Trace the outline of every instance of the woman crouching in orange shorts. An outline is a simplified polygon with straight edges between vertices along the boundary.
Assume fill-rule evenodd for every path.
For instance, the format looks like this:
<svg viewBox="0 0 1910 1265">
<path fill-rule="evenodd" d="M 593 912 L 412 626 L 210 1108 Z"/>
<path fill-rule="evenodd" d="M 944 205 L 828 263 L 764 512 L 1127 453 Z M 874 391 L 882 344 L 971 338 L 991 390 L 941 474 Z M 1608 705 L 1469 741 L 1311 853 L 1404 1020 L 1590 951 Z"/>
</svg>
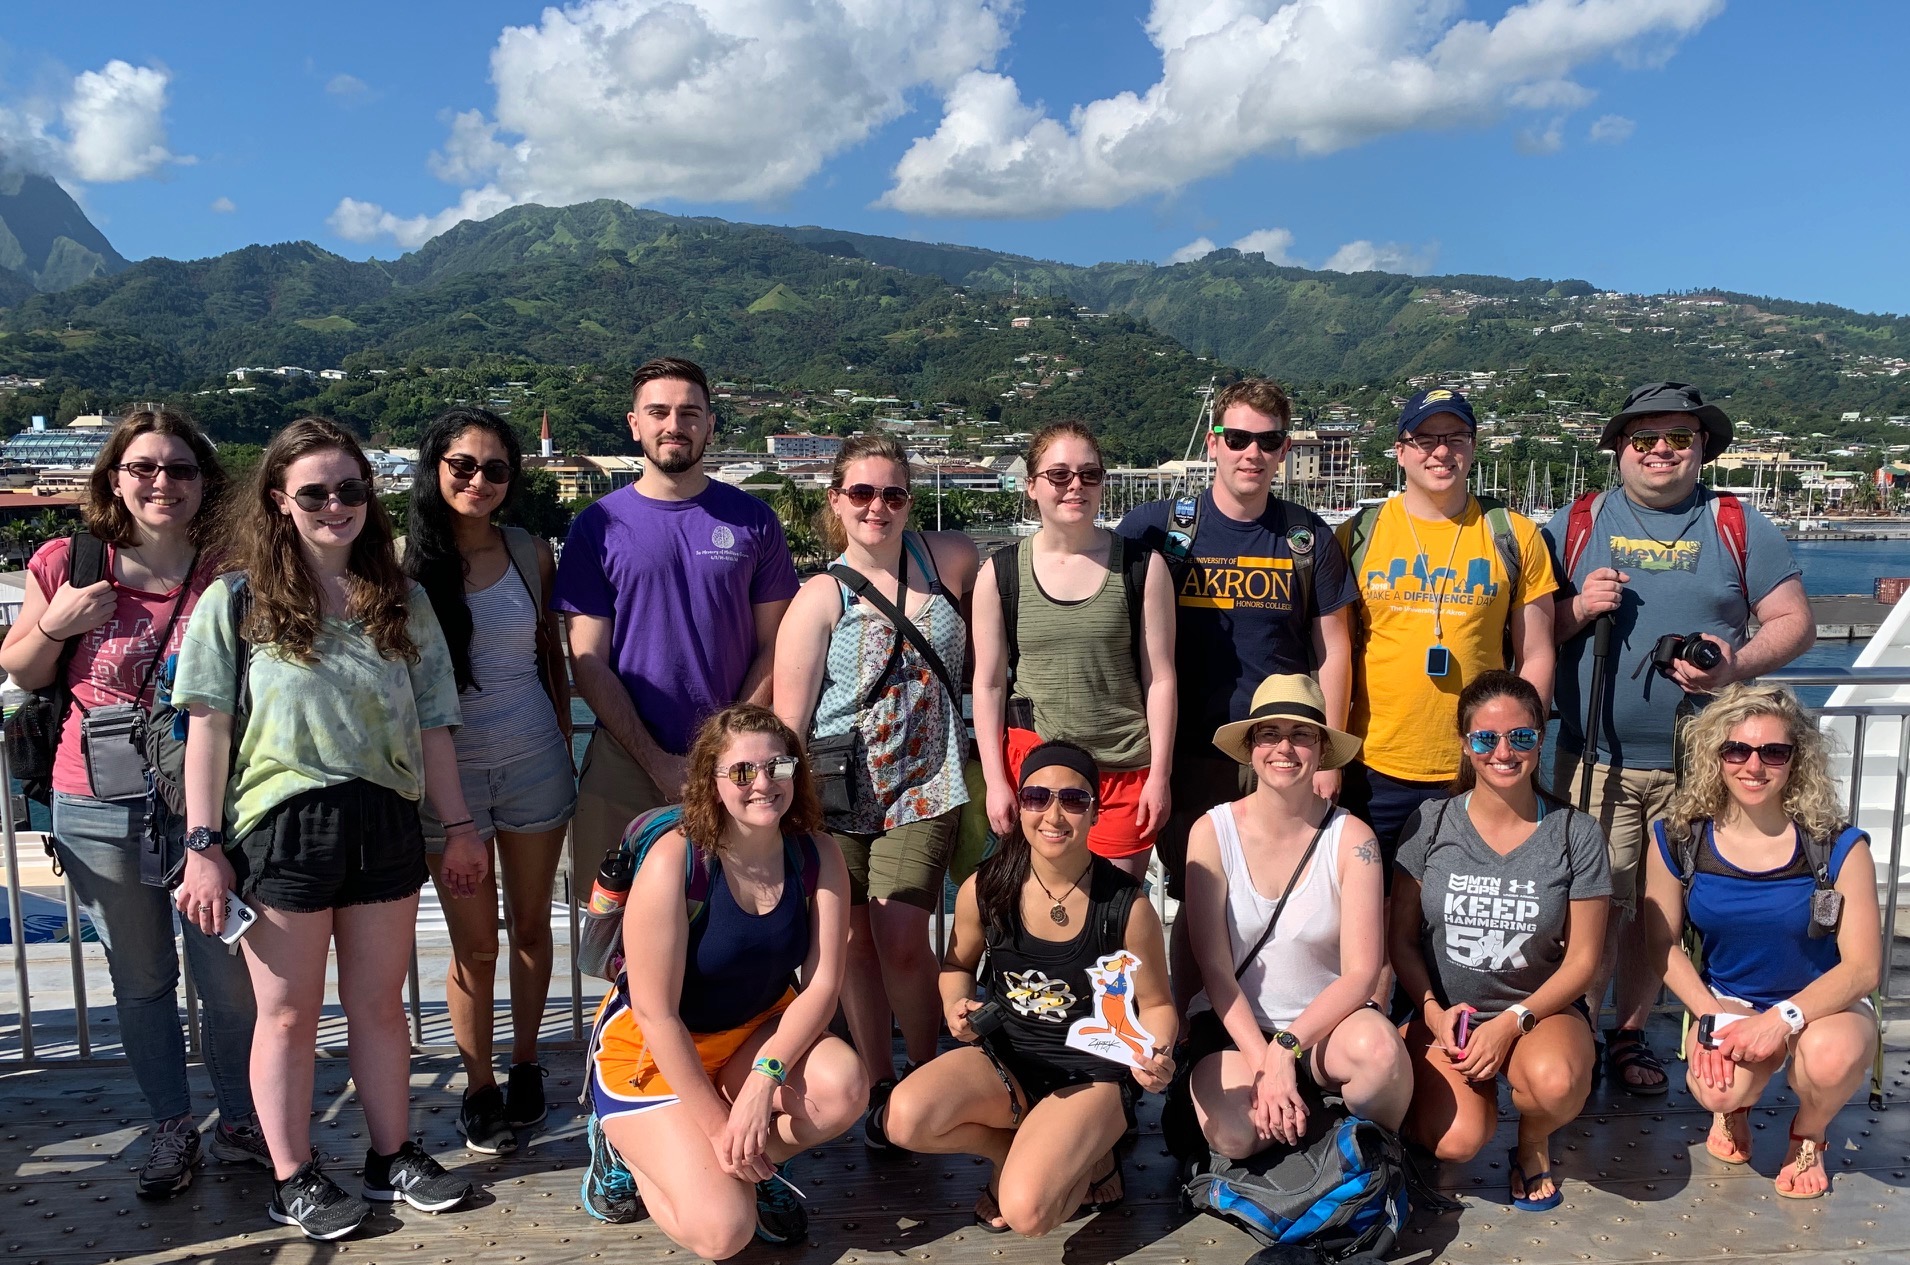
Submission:
<svg viewBox="0 0 1910 1265">
<path fill-rule="evenodd" d="M 807 1214 L 782 1166 L 795 1154 L 844 1133 L 864 1111 L 868 1086 L 858 1058 L 846 1043 L 823 1033 L 837 1006 L 848 935 L 848 880 L 841 853 L 826 833 L 807 762 L 796 736 L 769 709 L 737 704 L 706 720 L 689 754 L 681 826 L 658 838 L 634 878 L 623 922 L 626 969 L 597 1015 L 589 1067 L 596 1122 L 633 1172 L 648 1213 L 679 1246 L 714 1261 L 732 1257 L 755 1236 L 771 1243 L 799 1241 L 807 1232 Z M 712 869 L 705 902 L 693 912 L 686 898 L 686 877 L 699 865 Z"/>
</svg>

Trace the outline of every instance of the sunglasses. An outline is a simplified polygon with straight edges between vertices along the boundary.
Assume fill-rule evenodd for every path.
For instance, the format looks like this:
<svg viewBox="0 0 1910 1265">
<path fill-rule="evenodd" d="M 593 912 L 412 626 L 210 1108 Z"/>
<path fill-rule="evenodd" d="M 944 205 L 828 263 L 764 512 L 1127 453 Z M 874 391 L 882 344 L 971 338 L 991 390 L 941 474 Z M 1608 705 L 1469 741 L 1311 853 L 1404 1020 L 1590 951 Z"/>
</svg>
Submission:
<svg viewBox="0 0 1910 1265">
<path fill-rule="evenodd" d="M 372 496 L 372 485 L 364 479 L 346 479 L 333 488 L 318 484 L 304 485 L 289 494 L 300 508 L 308 512 L 318 512 L 324 510 L 335 496 L 342 507 L 353 508 L 365 505 Z"/>
<path fill-rule="evenodd" d="M 1065 490 L 1078 478 L 1084 487 L 1097 487 L 1104 483 L 1106 476 L 1105 469 L 1098 467 L 1089 467 L 1078 470 L 1074 470 L 1058 467 L 1036 473 L 1033 477 L 1047 480 L 1056 490 Z"/>
<path fill-rule="evenodd" d="M 856 484 L 832 489 L 849 500 L 855 508 L 865 508 L 879 497 L 887 508 L 899 511 L 912 500 L 912 491 L 905 487 L 891 485 L 879 488 L 866 483 Z"/>
<path fill-rule="evenodd" d="M 1503 732 L 1484 730 L 1468 732 L 1465 736 L 1470 749 L 1474 754 L 1487 755 L 1494 753 L 1502 736 L 1514 752 L 1531 752 L 1538 744 L 1540 736 L 1539 730 L 1529 727 L 1518 727 Z"/>
<path fill-rule="evenodd" d="M 1086 812 L 1094 803 L 1095 797 L 1092 792 L 1078 788 L 1055 789 L 1033 785 L 1020 788 L 1017 801 L 1023 811 L 1036 813 L 1045 812 L 1051 803 L 1058 801 L 1065 812 L 1078 815 Z"/>
<path fill-rule="evenodd" d="M 146 460 L 137 460 L 119 464 L 113 469 L 127 474 L 142 483 L 155 481 L 158 475 L 163 472 L 170 481 L 177 482 L 193 482 L 200 478 L 201 470 L 198 465 L 188 462 L 158 463 Z"/>
<path fill-rule="evenodd" d="M 1251 431 L 1235 428 L 1215 426 L 1212 433 L 1220 436 L 1224 444 L 1230 451 L 1239 452 L 1246 450 L 1250 444 L 1256 445 L 1262 453 L 1270 454 L 1278 451 L 1287 439 L 1287 432 L 1283 430 Z"/>
<path fill-rule="evenodd" d="M 1633 433 L 1626 441 L 1635 453 L 1643 454 L 1652 451 L 1661 439 L 1674 451 L 1682 452 L 1688 450 L 1694 442 L 1695 434 L 1692 430 L 1680 428 L 1663 431 L 1641 430 Z"/>
<path fill-rule="evenodd" d="M 1469 432 L 1453 432 L 1451 433 L 1425 434 L 1416 433 L 1399 436 L 1398 443 L 1406 447 L 1412 448 L 1425 455 L 1430 455 L 1443 446 L 1456 451 L 1474 444 L 1474 436 Z"/>
<path fill-rule="evenodd" d="M 1780 767 L 1788 765 L 1794 754 L 1794 743 L 1768 743 L 1756 746 L 1738 741 L 1727 741 L 1719 746 L 1719 756 L 1724 763 L 1732 765 L 1744 765 L 1754 753 L 1765 766 Z"/>
<path fill-rule="evenodd" d="M 1250 732 L 1249 741 L 1252 746 L 1274 745 L 1284 740 L 1296 747 L 1309 747 L 1318 745 L 1321 740 L 1321 732 L 1309 725 L 1300 725 L 1285 731 L 1269 726 L 1258 728 Z"/>
<path fill-rule="evenodd" d="M 739 787 L 747 787 L 753 784 L 760 772 L 766 772 L 772 781 L 781 782 L 793 780 L 799 762 L 798 757 L 786 755 L 772 758 L 763 762 L 739 761 L 717 771 L 719 776 L 725 777 L 733 784 Z"/>
<path fill-rule="evenodd" d="M 458 454 L 441 457 L 443 464 L 450 468 L 456 478 L 466 481 L 470 480 L 481 471 L 486 481 L 492 484 L 507 484 L 513 479 L 513 471 L 508 462 L 501 459 L 493 459 L 481 462 L 467 455 Z"/>
</svg>

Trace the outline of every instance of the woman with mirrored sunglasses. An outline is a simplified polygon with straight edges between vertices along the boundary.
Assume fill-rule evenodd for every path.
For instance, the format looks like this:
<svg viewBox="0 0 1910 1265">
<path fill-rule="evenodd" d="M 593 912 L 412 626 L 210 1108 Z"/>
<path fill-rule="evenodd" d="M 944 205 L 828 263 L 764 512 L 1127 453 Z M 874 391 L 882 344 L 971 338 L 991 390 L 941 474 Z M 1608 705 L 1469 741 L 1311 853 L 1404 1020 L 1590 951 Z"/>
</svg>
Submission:
<svg viewBox="0 0 1910 1265">
<path fill-rule="evenodd" d="M 1552 1134 L 1578 1115 L 1590 1093 L 1595 1053 L 1591 1023 L 1582 995 L 1599 959 L 1611 888 L 1607 843 L 1595 820 L 1551 795 L 1537 783 L 1545 714 L 1536 688 L 1515 673 L 1491 669 L 1472 679 L 1460 693 L 1457 710 L 1462 761 L 1452 797 L 1428 802 L 1407 822 L 1391 896 L 1390 959 L 1414 1013 L 1401 1030 L 1415 1070 L 1412 1100 L 1402 1132 L 1443 1160 L 1463 1163 L 1484 1148 L 1498 1131 L 1498 1077 L 1507 1078 L 1518 1117 L 1517 1142 L 1507 1155 L 1511 1201 L 1521 1211 L 1546 1211 L 1563 1200 L 1548 1148 Z"/>
<path fill-rule="evenodd" d="M 352 1080 L 366 1117 L 365 1198 L 436 1212 L 454 1208 L 471 1194 L 467 1180 L 447 1173 L 409 1134 L 410 1037 L 402 1001 L 422 886 L 428 875 L 419 811 L 421 797 L 451 831 L 441 874 L 449 897 L 467 899 L 487 875 L 488 861 L 463 801 L 451 731 L 460 721 L 455 676 L 433 606 L 397 563 L 385 508 L 360 492 L 373 475 L 356 438 L 332 421 L 306 417 L 282 430 L 267 447 L 232 526 L 230 570 L 200 600 L 182 645 L 173 699 L 190 712 L 185 751 L 186 862 L 176 904 L 182 916 L 212 935 L 223 930 L 226 892 L 236 892 L 258 915 L 241 942 L 258 1002 L 251 1060 L 258 1112 L 275 1175 L 267 1215 L 320 1241 L 341 1238 L 363 1221 L 366 1204 L 327 1177 L 311 1144 L 314 1056 L 331 947 L 337 945 L 337 991 L 348 1025 Z"/>
<path fill-rule="evenodd" d="M 442 627 L 458 689 L 462 722 L 452 736 L 467 811 L 493 864 L 470 900 L 442 900 L 453 951 L 445 986 L 452 1028 L 467 1076 L 457 1124 L 471 1150 L 490 1155 L 513 1150 L 547 1114 L 538 1046 L 552 969 L 551 896 L 578 790 L 570 745 L 569 689 L 560 622 L 548 604 L 556 569 L 550 545 L 519 526 L 506 524 L 522 471 L 520 442 L 512 426 L 489 411 L 459 405 L 436 417 L 422 435 L 409 504 L 409 535 L 399 542 L 405 571 L 423 587 Z M 500 887 L 509 947 L 511 1046 L 508 1094 L 499 1087 L 493 1068 L 494 1000 Z M 426 808 L 423 823 L 430 866 L 440 875 L 446 841 L 445 825 Z"/>
<path fill-rule="evenodd" d="M 107 437 L 96 458 L 83 509 L 86 533 L 48 541 L 30 559 L 22 606 L 0 648 L 0 666 L 21 689 L 44 689 L 62 672 L 68 703 L 57 740 L 49 785 L 27 789 L 51 804 L 53 852 L 105 948 L 124 1051 L 152 1113 L 155 1130 L 135 1184 L 142 1198 L 164 1198 L 188 1187 L 202 1152 L 191 1105 L 177 989 L 179 972 L 172 906 L 161 874 L 141 868 L 148 828 L 164 833 L 176 858 L 186 826 L 163 798 L 147 794 L 141 752 L 134 752 L 114 786 L 102 766 L 97 780 L 84 734 L 89 720 L 148 706 L 163 685 L 165 661 L 177 652 L 198 599 L 219 571 L 212 552 L 227 479 L 210 442 L 190 419 L 168 410 L 141 410 L 129 414 Z M 266 1163 L 264 1143 L 253 1123 L 248 1067 L 254 1019 L 252 989 L 242 961 L 188 918 L 182 931 L 194 985 L 205 1008 L 204 1059 L 219 1103 L 221 1123 L 208 1137 L 211 1156 L 222 1161 Z M 103 554 L 97 582 L 75 587 L 75 550 L 88 545 Z"/>
<path fill-rule="evenodd" d="M 1667 817 L 1656 822 L 1647 863 L 1644 913 L 1653 959 L 1664 961 L 1665 982 L 1694 1017 L 1685 1052 L 1689 1092 L 1715 1116 L 1704 1146 L 1713 1158 L 1735 1166 L 1751 1161 L 1750 1111 L 1788 1060 L 1788 1086 L 1798 1096 L 1784 1159 L 1774 1181 L 1778 1196 L 1813 1199 L 1827 1193 L 1826 1128 L 1858 1086 L 1877 1048 L 1877 1019 L 1869 995 L 1879 980 L 1882 958 L 1875 867 L 1868 836 L 1848 823 L 1828 765 L 1828 742 L 1787 689 L 1736 682 L 1722 690 L 1685 730 L 1686 769 Z M 1680 937 L 1688 925 L 1703 946 L 1700 963 L 1685 953 Z"/>
<path fill-rule="evenodd" d="M 809 764 L 796 734 L 765 707 L 737 703 L 704 721 L 687 756 L 687 775 L 678 825 L 655 839 L 635 873 L 622 920 L 624 970 L 598 1010 L 587 1058 L 592 1164 L 607 1147 L 632 1170 L 646 1212 L 678 1246 L 709 1260 L 727 1260 L 757 1237 L 771 1244 L 803 1241 L 808 1216 L 784 1170 L 795 1154 L 835 1138 L 852 1126 L 866 1104 L 868 1081 L 853 1050 L 828 1032 L 844 977 L 849 881 L 840 851 L 826 832 Z"/>
<path fill-rule="evenodd" d="M 912 471 L 905 448 L 887 435 L 861 435 L 845 440 L 835 461 L 826 503 L 817 519 L 819 534 L 838 553 L 829 573 L 808 579 L 791 604 L 776 635 L 774 708 L 794 730 L 808 734 L 816 757 L 829 765 L 823 806 L 851 876 L 851 939 L 843 1005 L 852 1037 L 874 1088 L 866 1144 L 886 1149 L 880 1126 L 880 1104 L 897 1081 L 891 1032 L 900 1027 L 906 1055 L 903 1075 L 935 1055 L 938 1026 L 928 922 L 943 898 L 944 880 L 968 795 L 968 744 L 961 703 L 968 631 L 965 613 L 978 562 L 975 544 L 963 533 L 909 531 Z"/>
<path fill-rule="evenodd" d="M 1137 878 L 1147 873 L 1154 837 L 1170 812 L 1169 787 L 1177 712 L 1174 595 L 1166 561 L 1097 522 L 1106 470 L 1100 443 L 1084 423 L 1066 419 L 1037 430 L 1027 450 L 1028 488 L 1041 525 L 1032 535 L 997 552 L 983 566 L 974 602 L 976 670 L 975 715 L 977 746 L 988 789 L 988 817 L 997 834 L 1012 827 L 1018 766 L 1027 752 L 1044 740 L 1072 741 L 1092 752 L 1102 772 L 1090 849 Z"/>
<path fill-rule="evenodd" d="M 1116 1149 L 1126 1125 L 1125 1108 L 1140 1090 L 1160 1092 L 1171 1079 L 1176 1028 L 1160 921 L 1135 880 L 1089 849 L 1099 774 L 1091 755 L 1074 744 L 1051 741 L 1028 752 L 1016 792 L 1016 819 L 997 850 L 961 888 L 940 981 L 943 1015 L 961 1047 L 935 1059 L 897 1086 L 885 1109 L 885 1127 L 896 1145 L 919 1152 L 978 1154 L 991 1164 L 991 1176 L 974 1211 L 984 1231 L 1040 1236 L 1079 1215 L 1123 1202 L 1124 1187 Z M 1069 1042 L 1076 1029 L 1122 1042 L 1132 1061 L 1089 1052 Z M 1143 1031 L 1134 1033 L 1125 1016 L 1130 1003 Z"/>
</svg>

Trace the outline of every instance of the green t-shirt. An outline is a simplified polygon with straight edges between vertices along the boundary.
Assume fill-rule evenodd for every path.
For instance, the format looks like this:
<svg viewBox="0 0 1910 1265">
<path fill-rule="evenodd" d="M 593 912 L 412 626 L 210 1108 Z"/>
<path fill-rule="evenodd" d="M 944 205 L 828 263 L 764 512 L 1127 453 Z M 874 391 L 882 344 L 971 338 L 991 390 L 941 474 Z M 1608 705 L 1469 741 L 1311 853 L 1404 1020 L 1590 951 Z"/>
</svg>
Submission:
<svg viewBox="0 0 1910 1265">
<path fill-rule="evenodd" d="M 284 657 L 271 646 L 251 646 L 245 725 L 227 788 L 224 816 L 229 836 L 236 841 L 255 828 L 271 808 L 302 792 L 361 779 L 419 801 L 423 790 L 422 730 L 460 724 L 456 685 L 448 650 L 434 612 L 422 588 L 413 583 L 408 598 L 408 630 L 420 653 L 416 665 L 382 658 L 360 621 L 325 618 L 315 643 L 315 662 Z M 221 712 L 236 715 L 234 656 L 238 640 L 232 618 L 232 577 L 221 577 L 201 597 L 182 641 L 172 698 L 180 707 L 197 702 Z"/>
</svg>

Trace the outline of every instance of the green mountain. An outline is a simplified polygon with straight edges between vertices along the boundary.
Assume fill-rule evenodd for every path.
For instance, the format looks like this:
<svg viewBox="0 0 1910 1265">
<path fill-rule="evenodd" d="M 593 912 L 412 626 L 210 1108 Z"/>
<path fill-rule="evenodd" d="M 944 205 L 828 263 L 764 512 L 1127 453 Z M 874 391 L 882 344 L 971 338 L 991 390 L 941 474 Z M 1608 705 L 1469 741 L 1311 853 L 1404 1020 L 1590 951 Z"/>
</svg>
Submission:
<svg viewBox="0 0 1910 1265">
<path fill-rule="evenodd" d="M 125 270 L 130 265 L 89 220 L 65 190 L 49 177 L 10 170 L 0 161 L 0 275 L 0 303 L 13 303 L 34 291 L 58 291 Z"/>
</svg>

